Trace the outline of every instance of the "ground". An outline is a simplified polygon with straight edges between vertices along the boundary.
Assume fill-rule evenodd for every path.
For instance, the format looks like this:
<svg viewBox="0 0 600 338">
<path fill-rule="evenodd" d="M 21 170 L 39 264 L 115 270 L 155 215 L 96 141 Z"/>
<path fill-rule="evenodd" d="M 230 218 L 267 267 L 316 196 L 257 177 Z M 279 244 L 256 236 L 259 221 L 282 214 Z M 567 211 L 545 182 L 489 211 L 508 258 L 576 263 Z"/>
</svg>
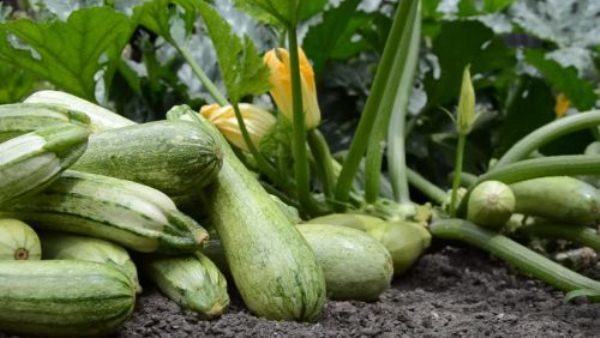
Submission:
<svg viewBox="0 0 600 338">
<path fill-rule="evenodd" d="M 444 246 L 432 249 L 408 274 L 395 280 L 391 289 L 382 295 L 380 301 L 372 303 L 354 302 L 328 302 L 318 323 L 275 322 L 253 317 L 237 299 L 224 316 L 215 321 L 203 321 L 195 313 L 181 311 L 179 307 L 148 286 L 140 298 L 134 315 L 117 334 L 118 337 L 176 337 L 197 336 L 256 337 L 291 336 L 296 337 L 480 337 L 591 337 L 600 335 L 600 304 L 591 304 L 582 300 L 567 304 L 563 300 L 563 294 L 544 284 L 519 274 L 503 263 L 475 249 Z M 600 269 L 593 269 L 587 272 L 593 277 L 600 277 Z"/>
</svg>

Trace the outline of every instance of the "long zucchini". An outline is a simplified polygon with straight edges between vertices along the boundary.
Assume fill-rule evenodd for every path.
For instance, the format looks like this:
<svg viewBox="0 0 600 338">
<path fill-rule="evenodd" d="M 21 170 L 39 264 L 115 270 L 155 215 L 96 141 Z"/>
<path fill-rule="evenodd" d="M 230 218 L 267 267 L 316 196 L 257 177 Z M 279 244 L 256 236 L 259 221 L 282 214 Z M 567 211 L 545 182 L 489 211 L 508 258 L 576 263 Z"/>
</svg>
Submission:
<svg viewBox="0 0 600 338">
<path fill-rule="evenodd" d="M 75 336 L 82 337 L 96 335 L 104 335 L 112 332 L 127 319 L 134 309 L 135 297 L 135 288 L 123 273 L 109 265 L 80 261 L 57 261 L 0 261 L 0 331 L 15 333 L 20 335 L 67 336 Z"/>
<path fill-rule="evenodd" d="M 214 139 L 209 133 L 188 123 L 181 121 L 158 121 L 149 123 L 105 131 L 91 136 L 89 142 L 87 151 L 72 168 L 77 170 L 125 179 L 144 184 L 160 190 L 169 195 L 174 197 L 196 193 L 214 179 L 221 166 L 221 151 Z"/>
<path fill-rule="evenodd" d="M 26 224 L 18 220 L 12 219 L 0 219 L 0 260 L 41 260 L 41 248 L 40 239 L 33 229 Z"/>
<path fill-rule="evenodd" d="M 39 228 L 74 233 L 111 240 L 133 250 L 144 252 L 152 252 L 156 251 L 169 253 L 192 252 L 200 249 L 207 238 L 207 232 L 192 219 L 178 211 L 173 202 L 166 195 L 155 189 L 133 182 L 110 177 L 85 173 L 70 170 L 63 173 L 58 180 L 42 192 L 30 197 L 21 199 L 0 209 L 0 216 L 22 219 Z"/>
<path fill-rule="evenodd" d="M 56 124 L 71 123 L 87 128 L 90 122 L 88 116 L 81 112 L 70 110 L 60 106 L 37 103 L 18 103 L 10 104 L 0 105 L 0 143 L 23 134 L 27 133 Z"/>
<path fill-rule="evenodd" d="M 139 283 L 137 270 L 127 251 L 114 243 L 99 239 L 90 237 L 70 235 L 57 232 L 43 232 L 40 234 L 43 256 L 44 259 L 57 260 L 78 260 L 94 262 L 112 265 L 129 277 L 137 292 L 141 293 L 141 287 Z"/>
<path fill-rule="evenodd" d="M 191 255 L 184 256 L 144 257 L 143 266 L 149 277 L 167 297 L 183 307 L 200 313 L 209 318 L 213 318 L 221 315 L 228 305 L 230 300 L 227 291 L 227 282 L 224 276 L 210 259 L 201 253 L 197 252 Z"/>
<path fill-rule="evenodd" d="M 391 255 L 382 244 L 362 231 L 338 225 L 306 224 L 301 224 L 297 226 L 315 254 L 324 272 L 328 297 L 337 300 L 350 300 L 373 301 L 377 299 L 381 293 L 388 289 L 393 275 L 393 264 Z"/>
<path fill-rule="evenodd" d="M 92 132 L 97 132 L 110 129 L 123 127 L 136 124 L 134 122 L 107 109 L 73 95 L 61 91 L 43 90 L 35 93 L 25 99 L 24 103 L 41 103 L 57 105 L 76 111 L 84 113 L 88 116 L 91 121 L 90 127 Z"/>
<path fill-rule="evenodd" d="M 86 149 L 88 133 L 85 129 L 71 124 L 61 124 L 22 135 L 0 144 L 0 204 L 28 194 L 33 194 L 41 190 L 56 179 L 60 173 L 76 161 Z"/>
<path fill-rule="evenodd" d="M 232 149 L 208 121 L 200 117 L 201 127 L 210 130 L 219 143 L 224 153 L 223 166 L 214 184 L 206 191 L 205 202 L 211 220 L 221 239 L 228 264 L 235 283 L 247 307 L 254 313 L 260 316 L 275 320 L 314 320 L 320 313 L 325 301 L 325 282 L 323 272 L 310 248 L 302 236 L 256 179 L 236 157 Z"/>
<path fill-rule="evenodd" d="M 573 224 L 593 224 L 600 219 L 600 192 L 590 184 L 574 178 L 566 176 L 560 176 L 556 177 L 545 177 L 533 179 L 511 184 L 510 187 L 516 197 L 515 212 L 535 216 L 543 217 L 551 220 L 560 221 Z"/>
</svg>

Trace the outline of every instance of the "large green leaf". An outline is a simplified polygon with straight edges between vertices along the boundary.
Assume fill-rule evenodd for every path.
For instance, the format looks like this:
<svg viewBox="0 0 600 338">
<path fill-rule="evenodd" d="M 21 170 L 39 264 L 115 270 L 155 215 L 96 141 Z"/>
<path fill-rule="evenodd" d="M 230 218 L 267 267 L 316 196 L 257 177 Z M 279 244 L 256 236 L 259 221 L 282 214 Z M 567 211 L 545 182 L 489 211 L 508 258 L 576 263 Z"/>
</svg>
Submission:
<svg viewBox="0 0 600 338">
<path fill-rule="evenodd" d="M 239 102 L 244 96 L 262 94 L 270 89 L 268 69 L 257 51 L 253 43 L 247 36 L 242 39 L 233 33 L 230 26 L 219 14 L 213 7 L 202 1 L 198 3 L 198 7 L 203 18 L 216 51 L 218 58 L 219 66 L 228 94 L 230 100 L 235 103 Z"/>
<path fill-rule="evenodd" d="M 35 84 L 34 79 L 27 73 L 26 73 L 21 69 L 16 69 L 11 65 L 4 62 L 0 62 L 0 77 L 2 80 L 2 84 L 0 87 L 0 104 L 13 103 L 21 100 L 33 91 Z"/>
<path fill-rule="evenodd" d="M 290 27 L 296 24 L 298 19 L 299 5 L 312 0 L 236 0 L 236 6 L 241 10 L 261 21 L 267 23 L 274 25 L 281 25 L 285 27 Z"/>
<path fill-rule="evenodd" d="M 72 13 L 66 22 L 56 20 L 45 23 L 36 23 L 29 20 L 20 20 L 0 24 L 0 59 L 21 68 L 34 75 L 50 82 L 57 87 L 89 100 L 95 100 L 95 94 L 97 77 L 105 69 L 104 77 L 109 79 L 123 47 L 130 37 L 132 30 L 127 16 L 107 7 L 83 9 Z"/>
<path fill-rule="evenodd" d="M 138 21 L 141 25 L 172 43 L 176 42 L 181 43 L 184 37 L 178 35 L 188 33 L 192 31 L 194 22 L 198 14 L 197 7 L 197 1 L 191 0 L 154 0 L 146 2 L 142 5 L 135 8 L 134 20 Z M 175 22 L 176 18 L 181 18 L 185 31 L 181 32 L 177 32 L 178 27 Z"/>
<path fill-rule="evenodd" d="M 594 86 L 585 80 L 580 78 L 577 71 L 574 67 L 563 68 L 559 63 L 553 60 L 546 58 L 543 51 L 530 49 L 525 51 L 525 60 L 530 64 L 536 67 L 547 81 L 552 84 L 555 88 L 564 93 L 578 110 L 582 111 L 587 110 L 592 108 L 598 98 L 594 91 Z"/>
</svg>

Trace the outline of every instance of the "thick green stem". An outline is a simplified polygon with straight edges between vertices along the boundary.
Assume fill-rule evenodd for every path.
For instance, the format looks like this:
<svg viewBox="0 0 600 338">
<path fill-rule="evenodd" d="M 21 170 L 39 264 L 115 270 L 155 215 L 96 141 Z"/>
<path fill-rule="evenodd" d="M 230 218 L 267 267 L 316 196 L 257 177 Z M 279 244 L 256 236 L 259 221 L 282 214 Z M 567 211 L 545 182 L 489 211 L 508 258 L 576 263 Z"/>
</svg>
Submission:
<svg viewBox="0 0 600 338">
<path fill-rule="evenodd" d="M 555 121 L 539 128 L 529 134 L 514 145 L 504 154 L 496 164 L 494 169 L 498 169 L 510 164 L 521 160 L 527 157 L 531 153 L 551 141 L 568 134 L 576 131 L 595 127 L 600 125 L 600 111 L 590 111 L 566 117 Z"/>
<path fill-rule="evenodd" d="M 465 145 L 466 139 L 466 134 L 459 133 L 458 138 L 458 142 L 456 152 L 454 177 L 452 187 L 450 209 L 450 213 L 451 217 L 456 217 L 456 211 L 458 194 L 458 190 L 460 186 L 460 179 L 462 172 L 464 152 Z"/>
<path fill-rule="evenodd" d="M 457 240 L 465 242 L 488 252 L 512 265 L 518 269 L 543 281 L 563 291 L 586 290 L 600 291 L 600 282 L 579 274 L 547 258 L 504 236 L 484 229 L 470 222 L 458 219 L 446 219 L 436 221 L 430 225 L 430 230 L 434 237 L 450 240 Z"/>
<path fill-rule="evenodd" d="M 177 49 L 184 58 L 191 68 L 194 73 L 201 82 L 217 103 L 221 106 L 225 106 L 229 104 L 227 100 L 223 94 L 219 90 L 216 86 L 208 77 L 201 67 L 200 67 L 191 54 L 188 49 L 183 46 L 178 45 L 176 42 L 172 42 L 173 46 Z"/>
<path fill-rule="evenodd" d="M 446 196 L 446 192 L 438 187 L 434 184 L 429 181 L 418 173 L 407 167 L 406 172 L 407 178 L 409 183 L 413 186 L 420 191 L 434 202 L 441 205 L 445 202 Z"/>
<path fill-rule="evenodd" d="M 293 143 L 294 170 L 296 180 L 297 194 L 301 207 L 301 211 L 305 214 L 311 210 L 311 201 L 309 175 L 309 165 L 306 146 L 305 116 L 302 103 L 301 81 L 300 74 L 298 49 L 296 27 L 290 27 L 288 34 L 292 87 L 293 105 Z"/>
<path fill-rule="evenodd" d="M 327 143 L 325 139 L 318 129 L 313 129 L 308 134 L 308 143 L 315 159 L 316 165 L 319 166 L 322 176 L 323 191 L 327 199 L 333 199 L 333 191 L 335 184 L 335 175 L 333 167 L 333 159 Z"/>
<path fill-rule="evenodd" d="M 584 226 L 565 224 L 545 224 L 536 224 L 524 226 L 518 229 L 518 232 L 529 237 L 536 237 L 558 239 L 564 239 L 581 244 L 582 245 L 590 247 L 596 251 L 600 252 L 600 236 L 597 230 Z"/>
<path fill-rule="evenodd" d="M 338 206 L 344 206 L 348 200 L 353 181 L 359 167 L 362 158 L 366 150 L 384 92 L 386 88 L 391 69 L 395 58 L 399 42 L 403 33 L 410 6 L 412 1 L 402 1 L 396 11 L 394 19 L 373 83 L 358 126 L 346 158 L 336 186 L 335 195 L 335 199 L 339 202 Z M 344 211 L 343 207 L 338 207 L 338 211 Z"/>
</svg>

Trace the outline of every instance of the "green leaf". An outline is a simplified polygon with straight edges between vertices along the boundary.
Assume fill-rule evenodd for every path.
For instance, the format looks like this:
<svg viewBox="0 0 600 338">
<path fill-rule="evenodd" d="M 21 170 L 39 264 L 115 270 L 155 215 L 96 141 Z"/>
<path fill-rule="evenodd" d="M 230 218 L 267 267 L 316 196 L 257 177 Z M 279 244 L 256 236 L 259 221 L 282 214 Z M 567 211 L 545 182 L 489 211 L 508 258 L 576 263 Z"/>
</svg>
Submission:
<svg viewBox="0 0 600 338">
<path fill-rule="evenodd" d="M 317 0 L 315 4 L 306 4 L 316 0 L 236 0 L 235 1 L 236 6 L 241 10 L 252 16 L 260 21 L 273 25 L 282 26 L 286 28 L 293 27 L 297 24 L 302 14 L 309 15 L 322 3 L 324 4 L 322 0 Z"/>
<path fill-rule="evenodd" d="M 487 13 L 492 13 L 501 11 L 505 9 L 509 6 L 513 4 L 516 0 L 484 0 L 483 7 L 483 11 Z"/>
<path fill-rule="evenodd" d="M 269 72 L 252 41 L 247 36 L 242 39 L 233 33 L 231 28 L 227 22 L 222 18 L 214 8 L 204 2 L 198 2 L 198 7 L 206 25 L 218 57 L 219 66 L 231 103 L 238 103 L 244 96 L 261 94 L 269 90 L 270 86 L 269 81 Z"/>
<path fill-rule="evenodd" d="M 159 35 L 171 43 L 178 42 L 182 37 L 178 36 L 177 27 L 174 22 L 181 14 L 185 30 L 184 34 L 192 31 L 194 22 L 197 16 L 197 2 L 192 0 L 153 0 L 145 3 L 141 6 L 135 8 L 134 20 L 139 22 L 143 26 L 149 30 Z"/>
<path fill-rule="evenodd" d="M 2 84 L 0 87 L 0 104 L 12 103 L 20 101 L 33 91 L 36 83 L 32 77 L 21 69 L 17 69 L 8 63 L 0 62 L 0 77 L 2 80 Z"/>
<path fill-rule="evenodd" d="M 585 80 L 580 78 L 576 69 L 572 67 L 563 68 L 559 63 L 551 59 L 547 59 L 542 51 L 530 49 L 525 51 L 525 60 L 531 65 L 537 68 L 546 80 L 553 86 L 560 91 L 564 93 L 578 110 L 583 111 L 591 109 L 598 98 L 594 91 L 594 86 Z"/>
<path fill-rule="evenodd" d="M 339 56 L 351 56 L 352 52 L 340 53 L 339 49 L 348 49 L 348 45 L 359 45 L 364 46 L 365 42 L 352 42 L 351 38 L 367 17 L 355 12 L 361 0 L 344 0 L 338 7 L 330 9 L 324 13 L 322 22 L 310 28 L 303 42 L 303 48 L 312 61 L 316 73 L 320 75 L 327 60 L 335 53 L 340 54 Z"/>
<path fill-rule="evenodd" d="M 120 56 L 120 52 L 131 35 L 132 29 L 126 16 L 111 9 L 102 7 L 83 9 L 75 12 L 64 22 L 56 20 L 45 23 L 36 23 L 29 20 L 20 20 L 0 24 L 0 59 L 13 65 L 19 67 L 40 78 L 50 82 L 59 88 L 89 100 L 95 100 L 96 78 L 99 71 L 106 70 L 105 77 L 110 78 L 114 70 L 114 65 Z"/>
</svg>

